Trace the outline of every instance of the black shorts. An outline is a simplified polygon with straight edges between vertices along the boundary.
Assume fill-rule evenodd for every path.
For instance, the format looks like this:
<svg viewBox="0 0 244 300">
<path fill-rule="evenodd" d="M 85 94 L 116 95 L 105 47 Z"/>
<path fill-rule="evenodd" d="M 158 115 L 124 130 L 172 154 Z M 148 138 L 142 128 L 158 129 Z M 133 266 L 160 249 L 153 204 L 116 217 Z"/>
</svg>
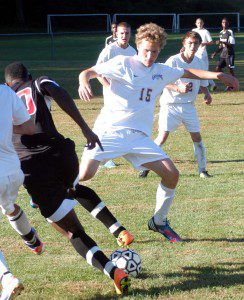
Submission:
<svg viewBox="0 0 244 300">
<path fill-rule="evenodd" d="M 235 68 L 234 63 L 234 54 L 232 55 L 230 55 L 226 58 L 224 58 L 220 57 L 219 62 L 218 60 L 217 66 L 222 69 L 223 68 L 227 66 L 228 67 L 231 69 L 234 69 Z"/>
<path fill-rule="evenodd" d="M 43 153 L 36 154 L 21 160 L 21 168 L 25 175 L 24 185 L 34 202 L 38 205 L 42 215 L 47 218 L 53 215 L 61 205 L 64 199 L 68 198 L 67 190 L 72 186 L 73 182 L 76 178 L 78 176 L 79 166 L 78 158 L 75 151 L 75 143 L 69 139 L 64 139 L 61 144 L 53 146 Z"/>
</svg>

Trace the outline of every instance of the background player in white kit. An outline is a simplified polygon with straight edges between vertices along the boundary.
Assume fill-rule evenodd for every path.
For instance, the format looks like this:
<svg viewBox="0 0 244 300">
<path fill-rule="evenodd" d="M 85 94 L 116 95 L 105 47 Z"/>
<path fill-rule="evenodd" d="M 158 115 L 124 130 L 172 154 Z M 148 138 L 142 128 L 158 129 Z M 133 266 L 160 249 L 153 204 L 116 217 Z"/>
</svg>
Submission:
<svg viewBox="0 0 244 300">
<path fill-rule="evenodd" d="M 97 64 L 103 63 L 119 55 L 130 56 L 136 55 L 136 50 L 131 46 L 129 44 L 130 39 L 131 35 L 131 26 L 126 22 L 122 22 L 117 25 L 117 40 L 113 43 L 104 48 L 100 54 L 97 61 Z M 107 78 L 104 77 L 97 78 L 103 86 L 103 91 L 104 99 L 106 99 L 105 95 L 104 94 L 110 90 L 107 88 L 109 85 L 109 78 L 105 79 Z M 108 160 L 110 161 L 104 162 L 104 167 L 109 168 L 115 167 L 116 165 L 112 160 Z"/>
<path fill-rule="evenodd" d="M 157 145 L 162 146 L 166 141 L 170 132 L 174 131 L 183 123 L 187 130 L 190 134 L 193 142 L 194 153 L 197 160 L 199 174 L 201 178 L 206 178 L 211 177 L 206 170 L 206 151 L 201 138 L 197 111 L 194 104 L 200 87 L 202 92 L 204 93 L 204 100 L 206 104 L 210 104 L 212 100 L 207 87 L 209 82 L 206 80 L 197 80 L 193 79 L 190 81 L 185 78 L 180 78 L 175 83 L 167 85 L 160 99 L 159 128 L 159 132 L 157 137 L 154 141 Z M 186 69 L 190 68 L 206 70 L 202 60 L 195 55 L 199 46 L 201 43 L 201 37 L 196 31 L 189 31 L 184 36 L 182 40 L 184 51 L 176 55 L 170 57 L 165 64 L 171 67 L 178 67 Z M 140 172 L 139 177 L 147 177 L 149 170 Z"/>
<path fill-rule="evenodd" d="M 20 168 L 20 162 L 12 144 L 13 124 L 15 133 L 30 134 L 34 134 L 35 130 L 35 127 L 31 120 L 23 103 L 10 88 L 4 85 L 0 85 L 0 207 L 3 214 L 6 215 L 11 225 L 22 238 L 31 251 L 40 254 L 44 251 L 44 246 L 37 236 L 35 231 L 31 226 L 24 212 L 19 206 L 15 204 L 19 189 L 23 182 L 24 176 Z M 3 289 L 0 299 L 2 300 L 11 299 L 19 294 L 23 289 L 23 285 L 19 279 L 15 278 L 9 270 L 3 256 L 0 250 L 0 278 Z"/>
<path fill-rule="evenodd" d="M 195 55 L 201 59 L 202 59 L 204 64 L 205 70 L 208 70 L 209 68 L 209 62 L 207 50 L 207 47 L 213 44 L 212 38 L 208 30 L 207 30 L 203 27 L 204 25 L 203 19 L 199 18 L 196 21 L 195 26 L 196 24 L 196 28 L 192 29 L 192 31 L 198 32 L 201 37 L 202 41 Z M 209 80 L 210 89 L 211 91 L 215 91 L 217 89 L 217 85 L 215 84 L 213 80 Z"/>
<path fill-rule="evenodd" d="M 100 151 L 98 147 L 84 151 L 80 168 L 80 180 L 87 180 L 92 178 L 95 174 L 101 161 L 121 156 L 131 162 L 136 169 L 150 169 L 160 176 L 161 180 L 156 193 L 156 206 L 154 215 L 148 222 L 149 229 L 158 232 L 172 242 L 182 241 L 179 235 L 172 230 L 167 219 L 168 212 L 174 197 L 175 191 L 179 176 L 179 172 L 164 151 L 150 139 L 153 123 L 153 117 L 156 99 L 166 85 L 182 77 L 201 79 L 219 79 L 224 83 L 232 86 L 234 90 L 238 88 L 238 80 L 230 75 L 192 69 L 172 68 L 160 63 L 154 63 L 166 42 L 166 35 L 163 29 L 156 24 L 150 23 L 138 28 L 135 40 L 139 55 L 131 57 L 118 56 L 105 63 L 97 65 L 82 72 L 79 77 L 79 94 L 82 99 L 88 101 L 92 98 L 92 93 L 89 80 L 102 75 L 111 79 L 110 88 L 110 97 L 104 101 L 104 106 L 97 120 L 97 133 L 105 151 Z"/>
</svg>

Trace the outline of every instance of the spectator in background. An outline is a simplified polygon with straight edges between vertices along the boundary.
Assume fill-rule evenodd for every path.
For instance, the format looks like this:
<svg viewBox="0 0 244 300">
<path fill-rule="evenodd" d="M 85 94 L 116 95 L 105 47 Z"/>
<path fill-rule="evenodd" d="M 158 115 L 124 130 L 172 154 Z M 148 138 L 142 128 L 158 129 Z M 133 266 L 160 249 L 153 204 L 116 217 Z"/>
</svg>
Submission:
<svg viewBox="0 0 244 300">
<path fill-rule="evenodd" d="M 110 35 L 110 36 L 106 38 L 105 43 L 105 47 L 112 43 L 114 43 L 117 39 L 117 34 L 116 36 L 117 28 L 117 22 L 112 22 L 111 25 L 111 29 L 112 35 Z"/>
<path fill-rule="evenodd" d="M 209 62 L 208 58 L 207 47 L 213 44 L 212 38 L 208 30 L 207 30 L 203 27 L 204 25 L 203 19 L 199 18 L 196 21 L 195 25 L 197 27 L 191 30 L 194 31 L 198 33 L 201 36 L 202 42 L 199 47 L 198 50 L 195 55 L 203 61 L 205 70 L 208 70 L 209 68 Z M 217 89 L 217 85 L 215 84 L 213 80 L 209 80 L 210 90 L 210 91 L 214 91 Z"/>
<path fill-rule="evenodd" d="M 220 51 L 220 57 L 218 62 L 217 63 L 216 70 L 217 72 L 221 72 L 223 68 L 228 67 L 229 71 L 232 76 L 235 76 L 234 71 L 235 66 L 234 63 L 235 54 L 234 50 L 235 40 L 233 32 L 229 27 L 229 22 L 227 18 L 223 18 L 222 21 L 222 30 L 220 33 L 219 40 L 215 41 L 218 46 L 218 47 L 211 56 L 212 60 Z M 230 90 L 229 86 L 228 88 L 227 86 L 226 91 Z"/>
<path fill-rule="evenodd" d="M 19 206 L 15 204 L 19 189 L 24 180 L 24 175 L 20 167 L 20 162 L 13 146 L 12 139 L 13 132 L 21 134 L 32 135 L 35 131 L 35 125 L 31 120 L 23 103 L 11 89 L 4 85 L 0 85 L 0 207 L 3 214 L 6 215 L 12 227 L 21 237 L 25 242 L 26 246 L 33 252 L 40 255 L 44 250 L 44 246 L 38 237 L 35 230 L 31 226 L 24 211 Z M 19 295 L 24 288 L 20 280 L 13 276 L 13 275 L 9 270 L 3 256 L 0 250 L 0 277 L 2 288 L 1 300 L 13 299 L 13 297 Z"/>
</svg>

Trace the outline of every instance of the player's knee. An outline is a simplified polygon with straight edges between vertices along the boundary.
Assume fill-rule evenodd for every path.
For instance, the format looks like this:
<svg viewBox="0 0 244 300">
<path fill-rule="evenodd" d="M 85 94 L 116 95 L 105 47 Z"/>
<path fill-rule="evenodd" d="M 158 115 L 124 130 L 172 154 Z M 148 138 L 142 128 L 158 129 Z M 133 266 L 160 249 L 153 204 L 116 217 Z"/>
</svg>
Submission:
<svg viewBox="0 0 244 300">
<path fill-rule="evenodd" d="M 80 224 L 81 223 L 76 221 L 69 219 L 67 220 L 66 221 L 64 232 L 63 234 L 70 240 L 74 235 L 75 233 L 84 231 L 84 229 L 82 225 Z"/>
<path fill-rule="evenodd" d="M 175 168 L 170 174 L 169 178 L 170 182 L 170 184 L 171 188 L 175 188 L 177 185 L 179 178 L 179 171 Z"/>
<path fill-rule="evenodd" d="M 80 171 L 79 176 L 79 181 L 86 181 L 92 178 L 94 178 L 92 177 L 96 174 L 94 172 L 87 170 L 85 171 Z"/>
<path fill-rule="evenodd" d="M 75 188 L 75 192 L 74 193 L 75 197 L 87 199 L 89 199 L 93 200 L 98 199 L 100 200 L 98 196 L 94 190 L 86 186 L 85 186 L 78 184 L 77 184 Z"/>
<path fill-rule="evenodd" d="M 15 207 L 13 203 L 8 203 L 6 204 L 5 204 L 1 206 L 2 214 L 8 216 L 14 216 L 15 214 Z"/>
<path fill-rule="evenodd" d="M 179 180 L 180 173 L 179 173 L 178 169 L 176 169 L 173 171 L 172 178 L 172 184 L 174 184 L 176 186 Z"/>
<path fill-rule="evenodd" d="M 176 188 L 179 178 L 179 172 L 175 167 L 173 171 L 172 169 L 171 171 L 167 173 L 167 176 L 164 176 L 162 179 L 162 181 L 163 185 L 164 185 L 169 188 L 172 189 Z"/>
</svg>

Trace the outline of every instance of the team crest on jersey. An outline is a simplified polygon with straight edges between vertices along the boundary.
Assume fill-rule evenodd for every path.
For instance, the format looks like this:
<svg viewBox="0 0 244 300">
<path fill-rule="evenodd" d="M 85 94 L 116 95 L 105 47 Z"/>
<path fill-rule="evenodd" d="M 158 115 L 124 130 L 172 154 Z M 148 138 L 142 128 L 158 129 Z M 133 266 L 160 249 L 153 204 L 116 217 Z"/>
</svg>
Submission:
<svg viewBox="0 0 244 300">
<path fill-rule="evenodd" d="M 152 79 L 155 80 L 155 79 L 158 80 L 160 79 L 163 80 L 163 75 L 161 74 L 154 74 L 153 76 L 152 74 Z"/>
</svg>

